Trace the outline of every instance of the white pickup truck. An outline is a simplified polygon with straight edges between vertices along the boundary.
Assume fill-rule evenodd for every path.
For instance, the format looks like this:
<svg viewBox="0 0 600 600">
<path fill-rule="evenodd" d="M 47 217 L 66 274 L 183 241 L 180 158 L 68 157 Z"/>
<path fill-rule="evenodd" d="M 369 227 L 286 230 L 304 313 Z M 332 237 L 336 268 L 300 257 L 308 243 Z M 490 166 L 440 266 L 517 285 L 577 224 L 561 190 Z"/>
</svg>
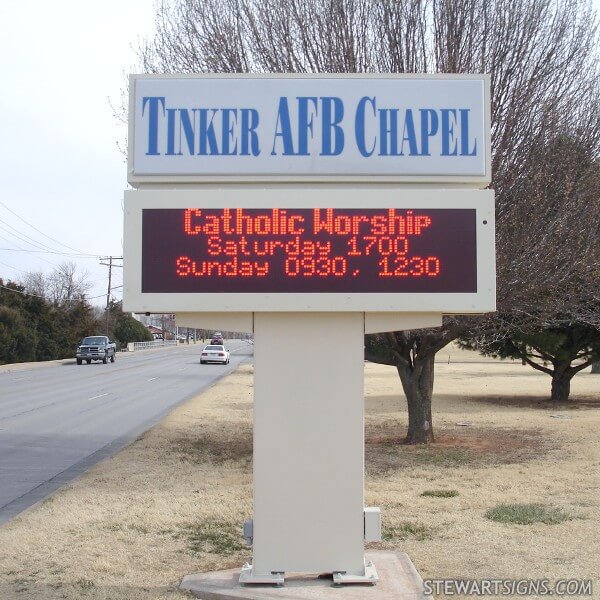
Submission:
<svg viewBox="0 0 600 600">
<path fill-rule="evenodd" d="M 116 344 L 110 341 L 107 336 L 88 336 L 83 339 L 77 349 L 76 354 L 76 359 L 77 365 L 81 365 L 84 360 L 88 365 L 94 360 L 101 360 L 105 365 L 108 361 L 115 362 Z"/>
</svg>

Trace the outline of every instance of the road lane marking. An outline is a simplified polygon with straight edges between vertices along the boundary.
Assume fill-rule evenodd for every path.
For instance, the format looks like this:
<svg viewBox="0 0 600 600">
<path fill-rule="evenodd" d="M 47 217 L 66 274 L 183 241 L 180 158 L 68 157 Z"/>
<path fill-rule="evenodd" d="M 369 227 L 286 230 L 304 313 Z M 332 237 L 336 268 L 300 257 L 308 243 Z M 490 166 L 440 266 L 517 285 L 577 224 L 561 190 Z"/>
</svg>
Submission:
<svg viewBox="0 0 600 600">
<path fill-rule="evenodd" d="M 87 401 L 94 400 L 103 397 L 107 396 L 111 393 L 109 392 L 110 393 L 106 393 L 95 396 L 87 399 Z"/>
<path fill-rule="evenodd" d="M 146 381 L 150 382 L 155 380 L 159 378 L 158 377 L 154 377 L 149 379 Z"/>
</svg>

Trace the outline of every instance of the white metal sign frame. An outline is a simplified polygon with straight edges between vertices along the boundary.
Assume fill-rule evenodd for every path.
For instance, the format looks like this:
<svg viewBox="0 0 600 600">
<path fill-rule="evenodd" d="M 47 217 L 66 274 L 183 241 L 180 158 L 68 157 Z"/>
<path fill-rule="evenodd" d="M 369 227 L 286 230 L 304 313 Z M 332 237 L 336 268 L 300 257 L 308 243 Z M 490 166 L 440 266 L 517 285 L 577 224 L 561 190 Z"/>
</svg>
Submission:
<svg viewBox="0 0 600 600">
<path fill-rule="evenodd" d="M 149 190 L 129 191 L 125 193 L 125 215 L 124 252 L 127 259 L 124 265 L 124 310 L 140 312 L 187 312 L 200 310 L 211 312 L 423 312 L 453 314 L 489 312 L 495 310 L 495 270 L 494 193 L 490 190 L 456 190 L 410 189 L 389 185 L 383 186 L 332 185 L 328 186 L 287 184 L 283 186 L 230 186 L 224 187 L 210 186 L 192 190 Z M 144 208 L 357 208 L 367 208 L 423 209 L 464 208 L 476 210 L 476 232 L 477 292 L 473 293 L 171 293 L 142 293 L 142 212 Z"/>
<path fill-rule="evenodd" d="M 183 183 L 222 181 L 335 181 L 447 183 L 483 187 L 491 182 L 490 121 L 490 80 L 488 75 L 448 74 L 174 74 L 170 75 L 130 75 L 128 181 L 135 187 L 147 183 Z"/>
</svg>

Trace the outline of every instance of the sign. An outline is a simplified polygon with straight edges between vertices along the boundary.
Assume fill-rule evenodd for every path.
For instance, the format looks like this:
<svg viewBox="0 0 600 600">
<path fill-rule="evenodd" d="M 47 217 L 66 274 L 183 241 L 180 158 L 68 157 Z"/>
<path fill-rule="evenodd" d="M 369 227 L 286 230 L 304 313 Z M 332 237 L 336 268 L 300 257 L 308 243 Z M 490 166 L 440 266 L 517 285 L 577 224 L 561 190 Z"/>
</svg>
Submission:
<svg viewBox="0 0 600 600">
<path fill-rule="evenodd" d="M 378 578 L 373 564 L 365 562 L 364 453 L 364 395 L 362 387 L 365 332 L 390 331 L 390 327 L 416 328 L 441 324 L 441 313 L 477 313 L 495 310 L 494 192 L 475 189 L 490 183 L 490 81 L 486 76 L 326 75 L 213 75 L 131 76 L 130 87 L 128 182 L 142 189 L 125 193 L 123 310 L 127 311 L 183 314 L 187 323 L 201 320 L 241 323 L 255 334 L 254 517 L 251 528 L 253 560 L 240 574 L 241 584 L 284 584 L 285 572 L 332 572 L 334 583 L 374 583 Z M 336 349 L 336 360 L 323 364 L 307 358 L 323 342 Z M 290 390 L 299 365 L 305 375 Z"/>
<path fill-rule="evenodd" d="M 330 208 L 290 209 L 209 209 L 144 209 L 142 215 L 142 292 L 169 293 L 282 293 L 335 293 L 476 292 L 476 209 L 336 209 Z"/>
<path fill-rule="evenodd" d="M 220 189 L 126 192 L 126 239 L 125 288 L 126 310 L 160 312 L 167 310 L 183 311 L 190 305 L 213 311 L 284 311 L 317 310 L 474 312 L 494 309 L 494 271 L 493 192 L 470 190 L 407 190 L 371 187 L 294 187 L 290 188 Z M 362 208 L 369 197 L 370 208 Z"/>
<path fill-rule="evenodd" d="M 251 180 L 360 180 L 440 182 L 460 182 L 484 185 L 490 182 L 489 79 L 485 76 L 461 75 L 430 76 L 410 75 L 212 75 L 170 76 L 133 75 L 130 82 L 129 182 L 133 184 L 164 181 Z"/>
</svg>

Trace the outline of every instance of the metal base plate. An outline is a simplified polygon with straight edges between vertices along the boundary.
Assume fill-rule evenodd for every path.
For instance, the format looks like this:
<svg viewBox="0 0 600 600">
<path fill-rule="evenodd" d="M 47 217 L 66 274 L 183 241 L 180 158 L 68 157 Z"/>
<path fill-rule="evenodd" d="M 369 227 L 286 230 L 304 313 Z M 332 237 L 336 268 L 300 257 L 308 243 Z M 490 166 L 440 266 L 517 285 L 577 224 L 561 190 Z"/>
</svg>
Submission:
<svg viewBox="0 0 600 600">
<path fill-rule="evenodd" d="M 365 570 L 364 575 L 356 574 L 349 574 L 344 571 L 333 571 L 333 586 L 339 586 L 349 584 L 365 584 L 374 585 L 378 579 L 377 572 L 372 560 L 365 563 Z M 246 563 L 242 568 L 239 578 L 239 583 L 244 585 L 249 584 L 270 584 L 282 587 L 285 583 L 285 572 L 274 572 L 264 575 L 258 575 L 254 574 L 252 565 Z"/>
<path fill-rule="evenodd" d="M 367 584 L 374 585 L 378 579 L 377 571 L 372 561 L 365 562 L 365 575 L 356 575 L 348 574 L 345 572 L 333 572 L 333 584 L 336 586 L 347 584 Z"/>
<path fill-rule="evenodd" d="M 271 574 L 263 575 L 255 575 L 253 572 L 253 567 L 247 562 L 242 568 L 239 578 L 239 584 L 270 584 L 279 586 L 283 586 L 285 576 L 284 572 L 271 572 Z"/>
</svg>

